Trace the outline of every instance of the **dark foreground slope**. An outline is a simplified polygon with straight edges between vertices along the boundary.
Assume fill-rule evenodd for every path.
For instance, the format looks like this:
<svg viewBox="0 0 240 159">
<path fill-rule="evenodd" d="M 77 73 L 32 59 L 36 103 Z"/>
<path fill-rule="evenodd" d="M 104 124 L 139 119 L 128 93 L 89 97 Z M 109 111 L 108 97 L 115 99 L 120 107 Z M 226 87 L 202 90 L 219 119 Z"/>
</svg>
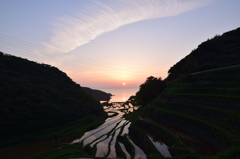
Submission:
<svg viewBox="0 0 240 159">
<path fill-rule="evenodd" d="M 22 134 L 29 134 L 46 129 L 54 127 L 92 115 L 105 118 L 106 116 L 99 102 L 82 90 L 80 86 L 71 80 L 67 75 L 56 68 L 48 65 L 35 63 L 24 59 L 0 53 L 0 125 L 1 129 L 0 134 L 0 141 L 5 141 Z"/>
<path fill-rule="evenodd" d="M 240 118 L 240 54 L 239 50 L 240 42 L 239 29 L 229 32 L 203 43 L 194 51 L 171 68 L 169 77 L 164 81 L 167 81 L 167 86 L 156 98 L 144 105 L 139 110 L 141 117 L 132 124 L 129 130 L 130 136 L 136 140 L 140 140 L 143 148 L 147 141 L 146 135 L 153 134 L 163 140 L 159 140 L 166 144 L 173 158 L 212 158 L 216 159 L 235 158 L 240 158 L 240 126 L 239 128 Z M 218 52 L 211 52 L 215 48 L 223 48 Z M 217 60 L 210 58 L 214 53 Z M 216 69 L 207 72 L 207 68 Z M 221 68 L 234 65 L 236 67 Z M 211 63 L 215 67 L 210 67 Z M 198 71 L 204 72 L 192 73 Z M 204 48 L 205 44 L 208 47 Z M 149 153 L 149 156 L 154 154 Z"/>
<path fill-rule="evenodd" d="M 153 122 L 158 124 L 158 126 L 165 128 L 169 128 L 176 129 L 171 133 L 175 136 L 174 131 L 183 131 L 193 135 L 201 140 L 205 141 L 206 145 L 211 145 L 208 147 L 201 147 L 201 143 L 194 143 L 194 141 L 190 141 L 190 143 L 183 144 L 185 148 L 190 151 L 187 154 L 191 151 L 201 155 L 209 156 L 216 155 L 217 152 L 222 152 L 229 153 L 226 151 L 234 151 L 238 149 L 237 151 L 240 155 L 240 130 L 239 126 L 240 120 L 240 75 L 236 72 L 240 72 L 240 65 L 238 67 L 204 73 L 200 73 L 195 75 L 190 75 L 186 78 L 180 79 L 169 85 L 162 93 L 160 97 L 155 99 L 146 106 L 143 117 Z M 179 141 L 184 143 L 184 139 Z"/>
</svg>

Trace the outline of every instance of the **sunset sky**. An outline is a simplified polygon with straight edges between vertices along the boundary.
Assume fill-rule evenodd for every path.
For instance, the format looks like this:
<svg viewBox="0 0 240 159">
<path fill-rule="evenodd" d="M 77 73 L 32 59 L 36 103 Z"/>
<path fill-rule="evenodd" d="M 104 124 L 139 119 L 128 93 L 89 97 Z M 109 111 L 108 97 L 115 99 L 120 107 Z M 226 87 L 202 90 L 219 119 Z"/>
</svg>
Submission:
<svg viewBox="0 0 240 159">
<path fill-rule="evenodd" d="M 165 78 L 170 67 L 187 55 L 202 42 L 217 35 L 240 27 L 240 0 L 0 0 L 0 51 L 31 60 L 56 66 L 76 82 L 83 86 L 95 88 L 102 87 L 138 87 L 149 75 Z"/>
</svg>

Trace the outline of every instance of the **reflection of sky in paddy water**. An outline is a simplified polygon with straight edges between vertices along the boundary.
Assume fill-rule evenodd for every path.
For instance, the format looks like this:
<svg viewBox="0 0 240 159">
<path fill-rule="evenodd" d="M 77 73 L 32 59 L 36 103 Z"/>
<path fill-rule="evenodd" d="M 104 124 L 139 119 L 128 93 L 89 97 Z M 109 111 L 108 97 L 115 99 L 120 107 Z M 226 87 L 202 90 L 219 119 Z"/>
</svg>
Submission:
<svg viewBox="0 0 240 159">
<path fill-rule="evenodd" d="M 119 144 L 126 156 L 126 159 L 130 159 L 131 157 L 122 143 L 119 142 Z"/>
<path fill-rule="evenodd" d="M 103 157 L 107 154 L 108 148 L 108 143 L 110 142 L 111 138 L 107 138 L 107 139 L 97 144 L 97 151 L 95 157 Z"/>
<path fill-rule="evenodd" d="M 116 130 L 116 131 L 114 135 L 114 137 L 111 144 L 110 149 L 110 153 L 107 158 L 116 158 L 116 153 L 115 146 L 117 137 L 119 133 L 120 129 Z"/>
<path fill-rule="evenodd" d="M 140 159 L 146 159 L 147 158 L 145 153 L 136 145 L 134 144 L 130 138 L 129 139 L 129 140 L 134 147 L 135 149 L 135 158 Z"/>
<path fill-rule="evenodd" d="M 91 131 L 85 132 L 85 134 L 79 139 L 75 139 L 71 144 L 77 143 L 82 141 L 83 139 L 84 141 L 84 145 L 85 145 L 92 142 L 93 141 L 97 138 L 107 133 L 113 128 L 116 126 L 116 125 L 120 120 L 118 116 L 112 118 L 108 118 L 108 120 L 106 120 L 104 124 L 98 127 L 98 128 Z"/>
<path fill-rule="evenodd" d="M 129 130 L 128 129 L 131 123 L 129 122 L 124 128 L 122 133 L 121 136 L 126 135 L 124 134 L 128 134 Z"/>
<path fill-rule="evenodd" d="M 98 139 L 91 143 L 93 144 L 90 145 L 92 148 L 95 144 L 104 140 L 109 136 L 106 135 L 102 136 L 102 137 Z"/>
<path fill-rule="evenodd" d="M 128 121 L 122 118 L 122 115 L 125 114 L 121 109 L 123 109 L 127 108 L 132 109 L 132 105 L 124 107 L 121 107 L 122 103 L 114 103 L 113 102 L 114 106 L 107 109 L 106 111 L 119 113 L 117 116 L 111 117 L 105 120 L 105 123 L 93 130 L 87 132 L 79 139 L 74 140 L 72 143 L 83 142 L 84 147 L 85 146 L 89 144 L 90 144 L 91 147 L 96 146 L 97 150 L 95 156 L 96 157 L 116 158 L 116 151 L 115 146 L 117 138 L 118 135 L 123 135 L 128 133 L 128 129 L 131 123 Z M 146 156 L 142 150 L 138 147 L 131 141 L 130 142 L 134 145 L 135 149 L 135 158 L 146 158 Z M 126 151 L 123 145 L 120 144 L 124 152 L 125 151 Z M 131 156 L 126 152 L 125 152 L 128 159 Z M 118 133 L 122 130 L 120 129 L 123 128 L 122 134 Z"/>
<path fill-rule="evenodd" d="M 148 136 L 151 141 L 162 155 L 165 157 L 171 157 L 171 155 L 169 151 L 168 152 L 168 148 L 164 143 L 157 141 L 153 141 L 153 139 L 149 136 Z"/>
<path fill-rule="evenodd" d="M 114 115 L 116 113 L 108 113 L 108 116 Z"/>
<path fill-rule="evenodd" d="M 113 123 L 115 124 L 112 124 L 106 127 L 105 129 L 101 130 L 98 132 L 94 134 L 90 137 L 89 137 L 84 140 L 84 145 L 88 144 L 92 142 L 97 138 L 98 138 L 112 130 L 116 125 L 118 123 Z"/>
</svg>

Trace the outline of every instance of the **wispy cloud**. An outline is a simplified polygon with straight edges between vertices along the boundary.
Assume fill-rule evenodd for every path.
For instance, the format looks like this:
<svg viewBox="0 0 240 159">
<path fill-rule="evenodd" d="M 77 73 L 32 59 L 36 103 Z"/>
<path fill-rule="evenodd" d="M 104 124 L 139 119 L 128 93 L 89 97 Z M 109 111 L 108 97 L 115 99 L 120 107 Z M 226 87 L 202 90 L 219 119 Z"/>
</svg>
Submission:
<svg viewBox="0 0 240 159">
<path fill-rule="evenodd" d="M 57 19 L 53 24 L 52 36 L 49 43 L 45 44 L 46 48 L 56 52 L 68 52 L 95 39 L 95 38 L 104 33 L 115 30 L 121 26 L 144 20 L 153 19 L 164 17 L 174 16 L 209 4 L 210 0 L 145 0 L 111 0 L 107 1 L 92 1 L 95 2 L 85 10 L 73 15 L 64 16 Z"/>
</svg>

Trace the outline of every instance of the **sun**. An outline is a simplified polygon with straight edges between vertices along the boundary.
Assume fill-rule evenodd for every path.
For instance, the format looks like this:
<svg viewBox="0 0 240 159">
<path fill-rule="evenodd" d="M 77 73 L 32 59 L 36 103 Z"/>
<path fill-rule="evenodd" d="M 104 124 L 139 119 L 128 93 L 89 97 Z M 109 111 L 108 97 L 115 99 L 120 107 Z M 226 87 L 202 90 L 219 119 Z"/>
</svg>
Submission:
<svg viewBox="0 0 240 159">
<path fill-rule="evenodd" d="M 125 83 L 122 84 L 125 85 Z"/>
</svg>

